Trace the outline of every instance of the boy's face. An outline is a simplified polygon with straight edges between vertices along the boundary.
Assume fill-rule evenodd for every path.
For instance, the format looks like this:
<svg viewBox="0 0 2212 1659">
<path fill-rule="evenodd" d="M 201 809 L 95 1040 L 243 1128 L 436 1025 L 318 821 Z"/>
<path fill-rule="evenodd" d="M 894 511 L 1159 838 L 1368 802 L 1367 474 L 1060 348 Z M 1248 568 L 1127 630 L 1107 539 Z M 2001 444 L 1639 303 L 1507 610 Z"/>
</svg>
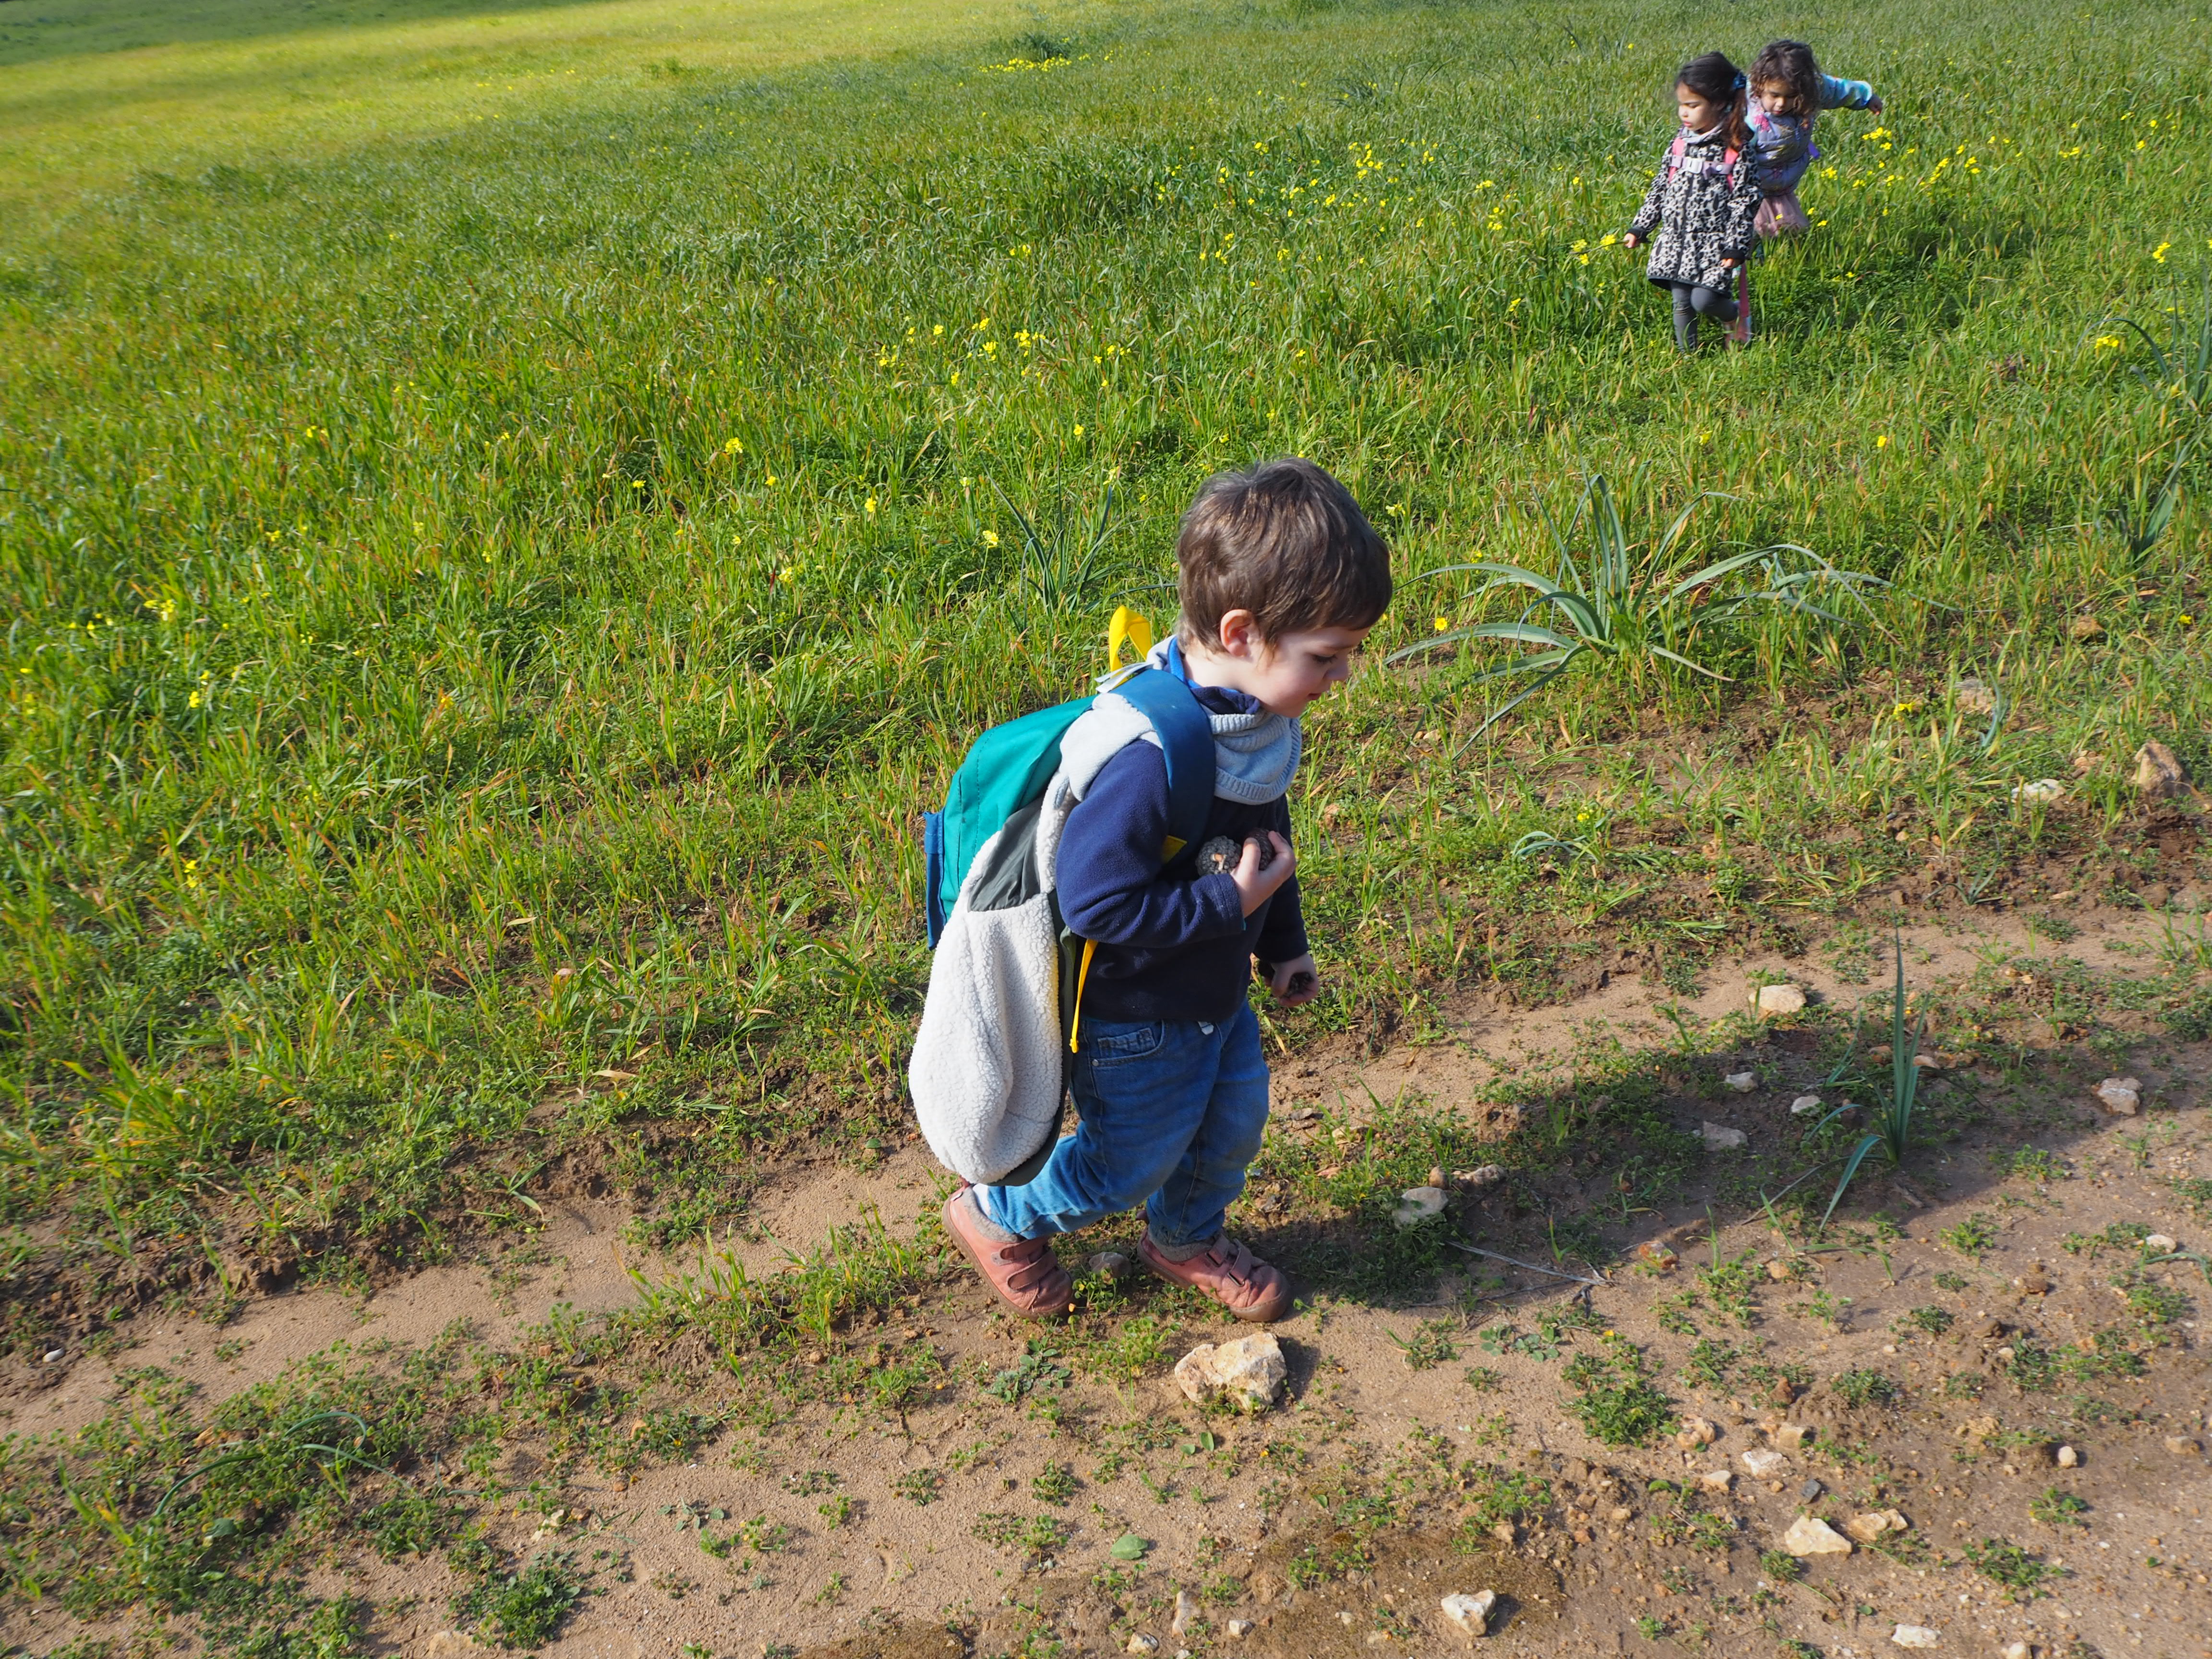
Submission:
<svg viewBox="0 0 2212 1659">
<path fill-rule="evenodd" d="M 1371 629 L 1330 627 L 1288 633 L 1270 642 L 1254 640 L 1240 655 L 1236 687 L 1257 698 L 1271 713 L 1296 719 L 1334 686 L 1350 678 L 1354 654 Z"/>
</svg>

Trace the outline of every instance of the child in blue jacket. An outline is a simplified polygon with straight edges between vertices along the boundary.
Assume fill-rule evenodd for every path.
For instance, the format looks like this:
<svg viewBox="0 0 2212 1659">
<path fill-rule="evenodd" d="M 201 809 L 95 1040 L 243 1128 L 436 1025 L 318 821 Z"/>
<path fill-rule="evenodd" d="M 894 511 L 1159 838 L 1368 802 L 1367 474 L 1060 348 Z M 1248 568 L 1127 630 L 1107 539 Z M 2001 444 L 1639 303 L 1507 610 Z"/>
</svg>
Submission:
<svg viewBox="0 0 2212 1659">
<path fill-rule="evenodd" d="M 1257 1019 L 1247 997 L 1257 963 L 1278 1000 L 1295 1006 L 1318 994 L 1318 977 L 1301 916 L 1286 798 L 1301 754 L 1300 714 L 1351 672 L 1352 656 L 1389 601 L 1388 549 L 1343 485 L 1312 463 L 1290 457 L 1210 479 L 1185 517 L 1177 547 L 1181 614 L 1176 635 L 1147 660 L 1185 681 L 1212 720 L 1216 766 L 1211 811 L 1198 846 L 1169 845 L 1170 802 L 1164 753 L 1154 744 L 1131 741 L 1103 765 L 1066 818 L 1055 856 L 1056 889 L 1066 926 L 1095 946 L 1084 976 L 1070 1086 L 1080 1121 L 1026 1182 L 960 1187 L 944 1206 L 946 1231 L 1005 1304 L 1029 1317 L 1051 1316 L 1069 1306 L 1072 1284 L 1048 1240 L 1141 1204 L 1148 1224 L 1136 1254 L 1153 1274 L 1194 1288 L 1249 1322 L 1283 1318 L 1293 1303 L 1285 1277 L 1224 1232 L 1224 1216 L 1261 1145 L 1270 1082 Z"/>
<path fill-rule="evenodd" d="M 1807 230 L 1811 225 L 1796 191 L 1811 161 L 1820 156 L 1812 137 L 1820 111 L 1836 108 L 1864 109 L 1879 115 L 1884 106 L 1869 82 L 1844 79 L 1822 73 L 1809 46 L 1801 41 L 1781 40 L 1769 43 L 1756 58 L 1748 77 L 1753 94 L 1747 115 L 1759 164 L 1763 199 L 1754 224 L 1760 238 L 1771 238 Z"/>
</svg>

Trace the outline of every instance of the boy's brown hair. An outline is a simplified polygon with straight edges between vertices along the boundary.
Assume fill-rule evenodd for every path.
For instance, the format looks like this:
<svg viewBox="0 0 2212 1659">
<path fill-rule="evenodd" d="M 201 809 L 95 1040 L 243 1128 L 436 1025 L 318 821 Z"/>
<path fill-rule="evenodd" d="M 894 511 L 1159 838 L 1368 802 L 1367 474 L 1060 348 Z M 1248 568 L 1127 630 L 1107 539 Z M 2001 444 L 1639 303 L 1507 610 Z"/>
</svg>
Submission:
<svg viewBox="0 0 2212 1659">
<path fill-rule="evenodd" d="M 1345 486 L 1321 467 L 1297 457 L 1282 457 L 1243 471 L 1219 472 L 1206 481 L 1183 519 L 1176 548 L 1181 626 L 1200 644 L 1218 647 L 1221 616 L 1236 608 L 1252 611 L 1261 639 L 1271 642 L 1289 633 L 1329 627 L 1366 628 L 1381 618 L 1393 592 L 1388 548 Z"/>
</svg>

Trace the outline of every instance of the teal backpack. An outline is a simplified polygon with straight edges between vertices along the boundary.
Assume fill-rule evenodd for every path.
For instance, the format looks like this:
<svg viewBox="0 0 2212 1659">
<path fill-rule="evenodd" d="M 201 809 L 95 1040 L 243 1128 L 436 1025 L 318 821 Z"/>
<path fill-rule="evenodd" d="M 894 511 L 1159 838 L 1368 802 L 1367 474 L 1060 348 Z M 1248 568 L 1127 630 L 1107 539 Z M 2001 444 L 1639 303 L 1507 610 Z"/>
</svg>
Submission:
<svg viewBox="0 0 2212 1659">
<path fill-rule="evenodd" d="M 951 779 L 942 810 L 925 815 L 926 908 L 929 943 L 934 950 L 978 855 L 993 836 L 1025 817 L 1032 823 L 1048 782 L 1060 763 L 1060 740 L 1073 723 L 1093 705 L 1088 696 L 1045 708 L 989 729 L 978 738 Z M 1164 864 L 1202 836 L 1215 788 L 1215 752 L 1210 717 L 1180 677 L 1139 664 L 1101 682 L 1145 716 L 1159 739 L 1168 773 L 1170 832 L 1161 851 Z M 1109 633 L 1109 662 L 1118 656 L 1125 639 L 1142 655 L 1150 647 L 1150 626 L 1124 608 L 1116 611 Z M 1094 947 L 1087 940 L 1073 979 L 1077 997 Z M 1029 842 L 1026 833 L 1006 837 L 1005 864 L 1012 868 L 1014 843 Z"/>
</svg>

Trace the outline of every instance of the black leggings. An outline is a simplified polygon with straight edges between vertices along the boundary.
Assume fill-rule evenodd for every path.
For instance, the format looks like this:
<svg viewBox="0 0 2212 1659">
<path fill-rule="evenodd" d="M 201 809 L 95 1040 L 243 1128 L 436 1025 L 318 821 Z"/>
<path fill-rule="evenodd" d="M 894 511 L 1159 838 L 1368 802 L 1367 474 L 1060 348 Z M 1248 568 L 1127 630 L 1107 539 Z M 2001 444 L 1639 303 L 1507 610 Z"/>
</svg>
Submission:
<svg viewBox="0 0 2212 1659">
<path fill-rule="evenodd" d="M 1675 281 L 1668 284 L 1673 294 L 1674 332 L 1679 349 L 1687 353 L 1697 346 L 1698 336 L 1698 318 L 1704 315 L 1721 323 L 1733 323 L 1738 315 L 1739 306 L 1729 288 L 1720 289 Z"/>
</svg>

